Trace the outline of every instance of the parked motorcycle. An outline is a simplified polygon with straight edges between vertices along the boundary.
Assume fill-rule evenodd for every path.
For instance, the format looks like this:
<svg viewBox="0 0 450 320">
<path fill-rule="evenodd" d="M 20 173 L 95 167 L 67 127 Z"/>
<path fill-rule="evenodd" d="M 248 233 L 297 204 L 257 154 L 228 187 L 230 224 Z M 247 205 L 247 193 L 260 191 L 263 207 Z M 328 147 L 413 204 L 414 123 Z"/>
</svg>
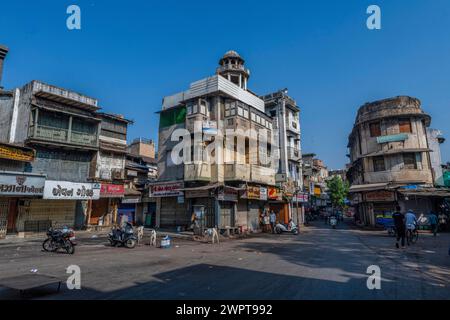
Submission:
<svg viewBox="0 0 450 320">
<path fill-rule="evenodd" d="M 281 223 L 277 223 L 275 227 L 275 232 L 278 234 L 287 233 L 291 233 L 295 235 L 298 235 L 299 233 L 298 226 L 297 228 L 296 224 L 291 221 L 288 225 Z M 290 227 L 287 226 L 291 225 L 290 226 Z"/>
<path fill-rule="evenodd" d="M 42 244 L 44 251 L 50 252 L 54 252 L 59 249 L 63 249 L 69 254 L 74 254 L 75 250 L 76 240 L 74 231 L 69 228 L 65 227 L 62 229 L 56 229 L 50 228 L 47 232 L 47 238 Z"/>
<path fill-rule="evenodd" d="M 111 231 L 108 235 L 108 239 L 111 245 L 112 246 L 116 246 L 121 245 L 131 249 L 135 247 L 137 242 L 137 237 L 134 232 L 132 224 L 128 222 L 121 228 L 113 228 Z"/>
</svg>

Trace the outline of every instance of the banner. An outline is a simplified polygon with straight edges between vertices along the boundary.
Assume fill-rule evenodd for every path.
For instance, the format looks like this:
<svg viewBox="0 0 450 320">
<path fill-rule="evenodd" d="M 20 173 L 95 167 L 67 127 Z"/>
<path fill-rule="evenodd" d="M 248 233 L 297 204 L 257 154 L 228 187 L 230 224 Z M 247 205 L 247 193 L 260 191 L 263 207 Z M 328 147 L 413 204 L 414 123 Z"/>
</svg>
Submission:
<svg viewBox="0 0 450 320">
<path fill-rule="evenodd" d="M 45 181 L 44 194 L 44 199 L 65 200 L 96 200 L 100 198 L 100 184 L 90 183 L 81 183 L 62 181 L 50 181 Z"/>
<path fill-rule="evenodd" d="M 150 196 L 153 197 L 167 197 L 182 196 L 185 194 L 179 190 L 183 188 L 183 183 L 181 182 L 177 182 L 175 183 L 171 183 L 156 185 L 151 186 L 150 191 L 151 192 Z"/>
<path fill-rule="evenodd" d="M 13 196 L 42 196 L 44 192 L 45 177 L 43 176 L 28 175 L 26 174 L 4 173 L 6 174 L 0 174 L 0 195 Z"/>
<path fill-rule="evenodd" d="M 107 184 L 101 183 L 100 197 L 104 198 L 123 197 L 125 193 L 125 188 L 123 184 L 121 185 L 111 184 Z"/>
</svg>

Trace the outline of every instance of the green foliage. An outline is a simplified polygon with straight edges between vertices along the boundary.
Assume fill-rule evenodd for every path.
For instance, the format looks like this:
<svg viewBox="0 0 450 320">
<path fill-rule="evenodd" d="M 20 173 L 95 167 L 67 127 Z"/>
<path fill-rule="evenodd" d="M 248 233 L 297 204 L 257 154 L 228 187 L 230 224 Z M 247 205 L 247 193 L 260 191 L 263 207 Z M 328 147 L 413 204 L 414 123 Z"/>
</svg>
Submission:
<svg viewBox="0 0 450 320">
<path fill-rule="evenodd" d="M 329 190 L 329 194 L 333 205 L 335 207 L 342 207 L 346 204 L 344 202 L 347 197 L 349 190 L 349 185 L 348 180 L 344 182 L 340 176 L 334 176 L 333 178 L 327 181 L 327 186 Z"/>
</svg>

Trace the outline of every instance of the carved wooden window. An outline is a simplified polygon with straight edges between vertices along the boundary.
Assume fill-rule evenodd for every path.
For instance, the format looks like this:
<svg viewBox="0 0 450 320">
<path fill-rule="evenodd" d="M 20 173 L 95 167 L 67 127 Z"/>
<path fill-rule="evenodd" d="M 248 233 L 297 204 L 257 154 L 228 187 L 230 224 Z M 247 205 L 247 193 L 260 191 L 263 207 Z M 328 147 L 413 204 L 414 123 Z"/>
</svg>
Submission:
<svg viewBox="0 0 450 320">
<path fill-rule="evenodd" d="M 386 171 L 384 156 L 375 156 L 377 157 L 373 157 L 373 162 L 374 172 Z"/>
<path fill-rule="evenodd" d="M 399 119 L 399 132 L 402 133 L 412 133 L 412 128 L 410 119 Z"/>
<path fill-rule="evenodd" d="M 373 137 L 377 137 L 381 136 L 381 127 L 380 122 L 372 122 L 374 123 L 370 123 L 369 128 L 370 126 L 370 136 Z"/>
</svg>

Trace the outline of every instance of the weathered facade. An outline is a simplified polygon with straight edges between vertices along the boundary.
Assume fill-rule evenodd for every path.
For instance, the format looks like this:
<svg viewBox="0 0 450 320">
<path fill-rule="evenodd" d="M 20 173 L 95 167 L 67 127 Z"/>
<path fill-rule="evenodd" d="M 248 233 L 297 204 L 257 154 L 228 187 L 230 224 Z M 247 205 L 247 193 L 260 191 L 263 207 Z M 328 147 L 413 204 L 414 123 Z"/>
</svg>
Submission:
<svg viewBox="0 0 450 320">
<path fill-rule="evenodd" d="M 352 195 L 353 204 L 358 208 L 357 212 L 362 222 L 371 225 L 376 225 L 376 217 L 391 213 L 395 208 L 396 203 L 400 204 L 403 209 L 414 209 L 418 214 L 422 213 L 426 214 L 434 208 L 430 197 L 419 198 L 407 196 L 412 192 L 407 190 L 425 187 L 432 187 L 434 183 L 434 177 L 430 155 L 430 145 L 428 140 L 427 131 L 431 121 L 431 117 L 422 111 L 420 101 L 413 97 L 401 96 L 366 104 L 359 109 L 353 130 L 349 137 L 349 150 L 350 166 L 347 174 L 351 185 L 350 191 Z"/>
<path fill-rule="evenodd" d="M 279 120 L 292 128 L 281 131 L 284 137 L 290 131 L 292 139 L 283 138 L 283 148 L 287 149 L 290 140 L 293 154 L 284 153 L 282 173 L 292 181 L 297 181 L 301 169 L 290 165 L 297 164 L 300 158 L 298 108 L 293 100 L 286 96 L 278 101 L 276 94 L 267 96 L 267 103 L 248 89 L 249 70 L 245 67 L 243 58 L 234 51 L 229 51 L 221 58 L 215 76 L 191 83 L 189 90 L 164 98 L 160 116 L 158 166 L 158 182 L 152 186 L 152 195 L 157 198 L 157 224 L 162 227 L 189 226 L 191 215 L 195 213 L 203 227 L 217 227 L 223 230 L 236 229 L 251 231 L 258 231 L 260 227 L 260 214 L 270 208 L 270 201 L 284 203 L 276 178 L 279 162 L 271 160 L 280 142 L 277 135 L 274 139 L 278 117 L 272 118 L 267 109 L 282 109 Z M 275 210 L 279 213 L 279 219 L 287 221 L 292 213 L 285 207 Z M 186 139 L 190 141 L 188 146 L 181 150 L 176 148 Z M 267 143 L 263 143 L 257 137 L 266 133 Z M 173 138 L 174 133 L 180 133 L 184 128 L 186 133 Z M 183 161 L 177 161 L 177 154 Z M 286 101 L 291 102 L 288 107 Z"/>
<path fill-rule="evenodd" d="M 1 100 L 2 120 L 6 125 L 0 128 L 0 137 L 12 144 L 26 146 L 34 149 L 36 153 L 34 158 L 28 167 L 28 173 L 45 176 L 45 186 L 42 199 L 31 199 L 27 201 L 20 202 L 16 222 L 16 229 L 18 233 L 36 232 L 43 231 L 50 226 L 67 225 L 81 228 L 84 224 L 87 200 L 97 197 L 97 186 L 89 182 L 89 172 L 92 158 L 98 149 L 99 120 L 96 115 L 98 108 L 96 100 L 77 93 L 36 81 L 32 81 L 23 87 L 14 90 L 10 98 Z"/>
<path fill-rule="evenodd" d="M 302 156 L 301 151 L 300 109 L 295 100 L 288 96 L 287 89 L 282 90 L 262 97 L 265 102 L 265 111 L 273 120 L 274 137 L 280 147 L 280 153 L 278 169 L 276 176 L 276 182 L 285 193 L 287 205 L 285 209 L 287 212 L 286 217 L 293 217 L 295 222 L 304 223 L 304 205 L 308 199 L 303 192 Z"/>
<path fill-rule="evenodd" d="M 109 227 L 113 224 L 121 223 L 118 214 L 118 208 L 125 195 L 125 168 L 127 149 L 127 128 L 132 122 L 119 115 L 104 113 L 97 114 L 101 119 L 99 139 L 99 150 L 92 159 L 90 172 L 91 180 L 100 184 L 100 200 L 90 200 L 88 214 L 88 227 L 93 227 L 97 228 L 104 227 Z"/>
</svg>

